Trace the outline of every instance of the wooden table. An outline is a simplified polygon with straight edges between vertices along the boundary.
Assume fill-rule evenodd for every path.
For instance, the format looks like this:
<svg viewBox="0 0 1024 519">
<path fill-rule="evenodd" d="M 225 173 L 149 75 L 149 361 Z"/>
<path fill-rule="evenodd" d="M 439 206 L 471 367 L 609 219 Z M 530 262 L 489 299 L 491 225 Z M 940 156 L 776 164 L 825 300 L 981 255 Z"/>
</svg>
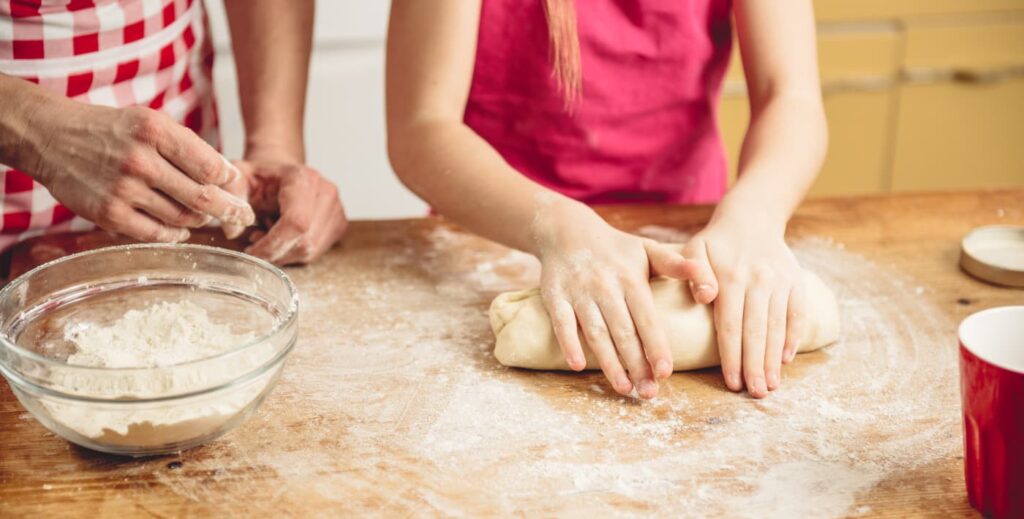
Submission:
<svg viewBox="0 0 1024 519">
<path fill-rule="evenodd" d="M 484 312 L 495 293 L 533 283 L 538 269 L 532 259 L 463 233 L 437 219 L 353 223 L 345 244 L 311 266 L 289 270 L 302 292 L 300 341 L 277 388 L 254 417 L 219 441 L 173 456 L 134 460 L 91 453 L 57 438 L 28 416 L 4 383 L 0 389 L 0 516 L 263 515 L 303 517 L 336 514 L 393 516 L 609 514 L 853 516 L 971 515 L 963 485 L 955 326 L 966 314 L 991 306 L 1024 303 L 1024 291 L 987 286 L 958 270 L 958 240 L 972 227 L 988 224 L 1024 224 L 1024 190 L 998 192 L 870 197 L 810 201 L 802 207 L 790 226 L 791 240 L 802 262 L 832 285 L 840 297 L 844 323 L 843 342 L 820 352 L 803 355 L 785 371 L 783 387 L 762 402 L 726 391 L 716 370 L 674 375 L 654 402 L 638 402 L 612 395 L 599 374 L 535 373 L 502 368 L 489 353 L 493 341 Z M 708 208 L 648 207 L 604 210 L 615 226 L 670 240 L 683 239 L 709 217 Z"/>
</svg>

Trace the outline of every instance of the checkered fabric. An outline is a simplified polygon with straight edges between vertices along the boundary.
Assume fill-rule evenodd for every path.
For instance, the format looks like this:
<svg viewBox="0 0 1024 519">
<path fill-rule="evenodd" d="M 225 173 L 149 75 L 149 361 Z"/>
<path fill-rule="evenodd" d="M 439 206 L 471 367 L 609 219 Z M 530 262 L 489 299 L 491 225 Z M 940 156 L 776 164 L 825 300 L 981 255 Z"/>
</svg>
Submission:
<svg viewBox="0 0 1024 519">
<path fill-rule="evenodd" d="M 116 107 L 139 105 L 161 110 L 190 128 L 213 145 L 219 147 L 216 110 L 211 81 L 213 53 L 202 0 L 0 0 L 0 72 L 35 83 L 41 87 L 81 102 Z M 0 251 L 28 237 L 45 233 L 90 229 L 94 224 L 74 214 L 55 200 L 46 189 L 25 173 L 0 165 L 2 220 L 0 224 Z"/>
</svg>

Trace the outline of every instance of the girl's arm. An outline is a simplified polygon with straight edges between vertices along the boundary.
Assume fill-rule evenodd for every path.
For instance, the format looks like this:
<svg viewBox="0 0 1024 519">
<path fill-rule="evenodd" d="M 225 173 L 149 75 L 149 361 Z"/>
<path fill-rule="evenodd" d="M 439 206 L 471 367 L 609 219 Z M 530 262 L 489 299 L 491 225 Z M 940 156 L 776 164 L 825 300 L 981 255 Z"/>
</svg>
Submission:
<svg viewBox="0 0 1024 519">
<path fill-rule="evenodd" d="M 754 0 L 736 0 L 735 14 L 750 103 L 751 120 L 741 152 L 738 181 L 718 206 L 710 223 L 683 251 L 702 265 L 694 279 L 694 297 L 701 302 L 715 301 L 715 316 L 723 371 L 728 387 L 738 391 L 745 385 L 753 396 L 762 396 L 779 385 L 781 363 L 791 361 L 798 346 L 796 340 L 806 308 L 800 283 L 800 267 L 783 239 L 787 222 L 815 179 L 827 148 L 827 132 L 818 77 L 814 15 L 810 0 L 777 3 Z"/>
<path fill-rule="evenodd" d="M 387 47 L 387 113 L 389 154 L 393 167 L 404 183 L 441 213 L 478 234 L 539 256 L 542 264 L 542 294 L 568 365 L 577 370 L 585 366 L 577 325 L 615 390 L 624 394 L 636 388 L 641 396 L 652 397 L 658 392 L 656 378 L 668 377 L 673 367 L 664 331 L 657 323 L 648 282 L 651 273 L 680 275 L 692 267 L 672 250 L 613 229 L 585 205 L 551 191 L 527 179 L 507 164 L 495 149 L 462 122 L 474 69 L 481 0 L 394 0 Z M 544 51 L 531 48 L 522 52 Z"/>
</svg>

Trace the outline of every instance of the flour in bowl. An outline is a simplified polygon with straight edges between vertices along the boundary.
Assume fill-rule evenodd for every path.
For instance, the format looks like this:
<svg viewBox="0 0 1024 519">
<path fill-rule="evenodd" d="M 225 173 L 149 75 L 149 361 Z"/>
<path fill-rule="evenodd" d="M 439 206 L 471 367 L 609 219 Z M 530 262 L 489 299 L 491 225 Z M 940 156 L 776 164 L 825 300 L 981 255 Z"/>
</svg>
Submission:
<svg viewBox="0 0 1024 519">
<path fill-rule="evenodd" d="M 110 325 L 80 322 L 65 328 L 64 339 L 75 345 L 76 350 L 66 361 L 68 365 L 89 368 L 119 368 L 108 370 L 69 371 L 60 378 L 60 385 L 76 395 L 109 401 L 104 403 L 62 398 L 45 397 L 40 400 L 50 418 L 65 428 L 99 446 L 126 448 L 145 453 L 173 446 L 187 446 L 216 436 L 260 398 L 281 368 L 281 362 L 236 385 L 225 386 L 264 367 L 274 353 L 258 346 L 230 358 L 211 359 L 208 363 L 181 365 L 223 354 L 254 342 L 255 333 L 233 333 L 230 325 L 213 322 L 204 307 L 188 301 L 158 303 L 139 310 L 130 310 Z"/>
<path fill-rule="evenodd" d="M 65 339 L 75 344 L 78 350 L 67 359 L 68 364 L 81 366 L 117 368 L 164 367 L 212 357 L 253 341 L 256 337 L 251 333 L 233 334 L 229 325 L 215 323 L 211 321 L 205 309 L 189 301 L 175 302 L 161 302 L 140 310 L 131 310 L 110 326 L 100 326 L 88 323 L 77 323 L 65 329 Z"/>
</svg>

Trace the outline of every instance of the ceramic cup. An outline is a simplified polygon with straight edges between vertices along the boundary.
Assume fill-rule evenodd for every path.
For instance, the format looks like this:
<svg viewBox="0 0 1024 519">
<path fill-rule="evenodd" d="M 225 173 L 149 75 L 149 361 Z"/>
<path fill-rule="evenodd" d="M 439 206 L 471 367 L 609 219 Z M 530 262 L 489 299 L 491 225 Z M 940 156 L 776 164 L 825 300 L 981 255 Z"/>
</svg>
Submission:
<svg viewBox="0 0 1024 519">
<path fill-rule="evenodd" d="M 1008 306 L 981 311 L 966 318 L 959 327 L 961 387 L 964 430 L 966 487 L 971 505 L 987 516 L 999 518 L 1024 517 L 1024 306 Z"/>
</svg>

